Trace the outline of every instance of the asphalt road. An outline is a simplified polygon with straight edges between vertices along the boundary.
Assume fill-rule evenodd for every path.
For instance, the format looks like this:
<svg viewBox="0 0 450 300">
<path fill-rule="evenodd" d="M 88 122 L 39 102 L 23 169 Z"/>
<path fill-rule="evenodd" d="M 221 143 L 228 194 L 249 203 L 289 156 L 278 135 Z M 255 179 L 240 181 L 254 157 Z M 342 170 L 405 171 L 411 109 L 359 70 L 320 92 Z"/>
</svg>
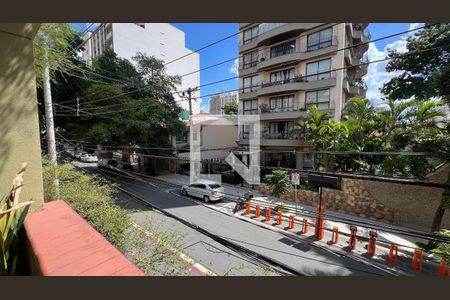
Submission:
<svg viewBox="0 0 450 300">
<path fill-rule="evenodd" d="M 121 188 L 139 197 L 143 200 L 183 220 L 199 227 L 234 244 L 268 258 L 302 275 L 315 276 L 348 276 L 391 275 L 384 271 L 313 245 L 289 238 L 282 234 L 259 227 L 231 216 L 209 208 L 203 205 L 196 200 L 184 197 L 174 192 L 174 186 L 158 182 L 147 182 L 119 174 L 115 175 L 111 173 L 101 172 L 102 175 L 119 184 Z M 90 171 L 101 171 L 94 167 L 84 167 Z"/>
</svg>

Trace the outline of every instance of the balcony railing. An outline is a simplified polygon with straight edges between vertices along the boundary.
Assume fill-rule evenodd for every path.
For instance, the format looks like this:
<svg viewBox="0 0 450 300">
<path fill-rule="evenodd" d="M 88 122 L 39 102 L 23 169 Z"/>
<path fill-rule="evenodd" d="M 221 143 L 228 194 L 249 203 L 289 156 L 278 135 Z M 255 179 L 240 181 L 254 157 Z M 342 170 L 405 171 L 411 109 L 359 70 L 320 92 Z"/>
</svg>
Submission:
<svg viewBox="0 0 450 300">
<path fill-rule="evenodd" d="M 338 44 L 338 37 L 333 35 L 332 39 L 315 44 L 300 43 L 300 45 L 296 43 L 294 45 L 290 44 L 280 47 L 274 51 L 272 49 L 277 47 L 277 45 L 273 45 L 271 48 L 264 51 L 259 52 L 257 56 L 253 61 L 244 63 L 241 58 L 239 65 L 239 69 L 241 70 L 257 66 L 261 62 L 274 58 L 286 55 L 297 53 L 307 53 L 335 46 Z M 286 44 L 286 42 L 283 42 L 278 45 Z"/>
<path fill-rule="evenodd" d="M 286 84 L 300 82 L 309 82 L 321 80 L 331 79 L 336 78 L 336 72 L 334 71 L 325 71 L 323 72 L 316 73 L 312 74 L 302 75 L 301 74 L 297 75 L 292 78 L 285 79 L 277 81 L 271 82 L 263 82 L 261 85 L 262 88 L 278 85 L 282 84 Z"/>
<path fill-rule="evenodd" d="M 351 80 L 350 78 L 349 83 L 349 85 L 355 87 L 360 88 L 366 90 L 368 89 L 367 84 L 362 80 Z"/>
<path fill-rule="evenodd" d="M 253 42 L 257 39 L 257 37 L 265 33 L 266 32 L 273 30 L 277 28 L 285 25 L 289 23 L 262 23 L 258 25 L 257 33 L 253 36 L 252 37 L 245 40 L 242 38 L 239 39 L 239 44 L 240 46 L 243 45 Z"/>
<path fill-rule="evenodd" d="M 314 102 L 306 103 L 305 104 L 305 110 L 309 110 L 310 109 L 315 105 L 316 105 L 319 111 L 327 110 L 331 110 L 335 109 L 335 102 L 332 100 L 330 100 L 326 102 L 318 102 L 312 103 Z"/>
<path fill-rule="evenodd" d="M 288 131 L 289 132 L 280 132 L 276 133 L 270 132 L 265 132 L 261 134 L 261 138 L 266 139 L 272 139 L 291 140 L 297 140 L 298 138 L 298 134 L 293 133 Z"/>
</svg>

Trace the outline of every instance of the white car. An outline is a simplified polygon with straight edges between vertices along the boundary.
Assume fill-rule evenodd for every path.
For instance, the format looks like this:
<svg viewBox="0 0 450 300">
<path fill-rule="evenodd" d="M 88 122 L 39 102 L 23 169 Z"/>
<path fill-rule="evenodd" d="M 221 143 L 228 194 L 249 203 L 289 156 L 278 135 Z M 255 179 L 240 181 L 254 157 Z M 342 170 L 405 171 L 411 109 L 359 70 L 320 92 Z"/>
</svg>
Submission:
<svg viewBox="0 0 450 300">
<path fill-rule="evenodd" d="M 218 201 L 224 198 L 224 189 L 221 185 L 217 183 L 212 181 L 208 181 L 204 180 L 204 181 L 195 182 L 195 183 L 187 185 L 183 185 L 181 191 L 182 195 L 188 196 L 187 195 L 196 197 L 201 198 L 207 203 L 211 201 Z"/>
<path fill-rule="evenodd" d="M 96 156 L 90 155 L 86 153 L 85 153 L 81 155 L 79 159 L 84 162 L 91 163 L 98 162 L 98 158 Z"/>
</svg>

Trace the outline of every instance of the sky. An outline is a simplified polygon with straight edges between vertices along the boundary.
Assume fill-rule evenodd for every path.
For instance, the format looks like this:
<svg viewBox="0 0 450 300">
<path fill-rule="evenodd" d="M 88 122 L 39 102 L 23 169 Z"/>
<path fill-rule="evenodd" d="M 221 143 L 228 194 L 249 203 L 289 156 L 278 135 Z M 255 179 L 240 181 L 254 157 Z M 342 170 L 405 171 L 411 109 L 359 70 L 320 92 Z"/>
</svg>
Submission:
<svg viewBox="0 0 450 300">
<path fill-rule="evenodd" d="M 174 26 L 185 32 L 186 43 L 186 47 L 192 50 L 196 50 L 206 45 L 238 32 L 238 23 L 170 23 Z M 238 57 L 238 37 L 234 36 L 213 46 L 200 51 L 200 69 L 223 61 L 232 59 Z M 368 87 L 367 96 L 375 105 L 380 103 L 382 99 L 382 95 L 379 91 L 383 84 L 398 73 L 390 73 L 386 72 L 385 68 L 387 61 L 370 64 L 368 70 L 368 74 L 363 77 Z M 368 55 L 369 61 L 377 60 L 386 57 L 388 49 L 394 49 L 401 52 L 405 51 L 406 39 L 411 33 L 397 36 L 371 43 L 369 45 Z M 200 84 L 203 85 L 212 82 L 237 76 L 237 60 L 235 60 L 207 70 L 200 71 Z M 370 31 L 372 40 L 404 31 L 416 28 L 423 24 L 417 23 L 369 23 L 368 30 Z M 200 92 L 201 96 L 237 89 L 239 84 L 236 78 L 222 83 L 201 87 Z M 205 111 L 209 111 L 209 97 L 205 97 L 201 99 L 201 109 Z M 87 24 L 73 24 L 77 30 L 83 30 Z"/>
</svg>

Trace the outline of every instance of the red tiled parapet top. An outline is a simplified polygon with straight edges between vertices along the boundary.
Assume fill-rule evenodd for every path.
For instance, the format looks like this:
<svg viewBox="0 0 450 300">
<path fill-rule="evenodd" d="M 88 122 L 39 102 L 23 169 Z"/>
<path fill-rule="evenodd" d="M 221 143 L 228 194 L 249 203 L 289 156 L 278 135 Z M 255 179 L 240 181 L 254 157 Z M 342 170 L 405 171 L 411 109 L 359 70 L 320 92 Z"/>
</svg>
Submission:
<svg viewBox="0 0 450 300">
<path fill-rule="evenodd" d="M 111 244 L 68 205 L 63 201 L 59 200 L 44 204 L 43 209 L 28 214 L 24 224 L 28 241 L 31 247 L 31 254 L 41 274 L 47 276 L 144 276 L 143 272 L 133 264 L 117 249 Z"/>
</svg>

